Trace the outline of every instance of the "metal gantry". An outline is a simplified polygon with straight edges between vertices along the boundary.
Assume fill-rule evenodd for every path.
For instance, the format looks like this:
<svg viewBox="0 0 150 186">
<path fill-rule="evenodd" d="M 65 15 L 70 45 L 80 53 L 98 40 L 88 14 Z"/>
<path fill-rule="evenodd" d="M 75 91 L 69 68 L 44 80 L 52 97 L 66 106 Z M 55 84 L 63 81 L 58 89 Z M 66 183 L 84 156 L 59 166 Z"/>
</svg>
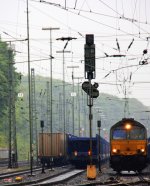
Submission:
<svg viewBox="0 0 150 186">
<path fill-rule="evenodd" d="M 78 134 L 80 138 L 81 132 L 80 131 L 81 129 L 80 116 L 81 113 L 80 112 L 81 107 L 80 103 L 80 99 L 79 86 L 79 79 L 83 79 L 83 77 L 74 77 L 74 79 L 78 79 L 78 101 L 77 99 L 78 103 L 77 106 L 78 104 Z"/>
<path fill-rule="evenodd" d="M 50 165 L 52 170 L 52 165 L 53 157 L 52 156 L 53 154 L 52 143 L 53 145 L 52 140 L 52 128 L 50 124 L 51 122 L 51 113 L 50 115 L 51 111 L 50 107 L 51 109 L 50 104 L 50 89 L 49 82 L 47 82 L 47 126 L 50 126 L 51 140 L 51 144 L 50 149 L 51 147 L 51 154 Z"/>
<path fill-rule="evenodd" d="M 50 104 L 50 129 L 52 134 L 53 130 L 53 116 L 52 112 L 53 114 L 52 104 L 53 90 L 53 66 L 52 61 L 54 57 L 51 55 L 53 55 L 52 52 L 52 31 L 54 30 L 58 30 L 61 28 L 48 27 L 44 27 L 46 28 L 42 28 L 42 30 L 49 31 L 50 31 L 50 90 L 49 88 L 50 92 L 50 100 L 49 98 Z"/>
<path fill-rule="evenodd" d="M 57 40 L 66 41 L 66 44 L 64 46 L 62 51 L 57 51 L 57 53 L 62 53 L 63 55 L 63 104 L 64 112 L 63 117 L 64 131 L 64 138 L 65 140 L 66 126 L 66 103 L 65 105 L 66 101 L 66 92 L 65 87 L 66 89 L 65 85 L 66 87 L 65 82 L 65 55 L 63 54 L 68 53 L 72 52 L 71 51 L 67 51 L 65 50 L 68 44 L 68 42 L 74 39 L 78 39 L 77 38 L 69 37 L 63 37 L 55 39 Z M 64 145 L 64 149 L 66 148 L 65 146 L 65 142 Z"/>
<path fill-rule="evenodd" d="M 74 113 L 74 109 L 75 101 L 74 97 L 76 97 L 76 92 L 74 90 L 74 68 L 79 68 L 79 66 L 69 66 L 66 68 L 72 68 L 72 91 L 71 95 L 72 99 L 72 133 L 74 136 L 75 132 L 75 124 Z"/>
<path fill-rule="evenodd" d="M 51 119 L 50 110 L 50 86 L 48 80 L 47 83 L 47 127 L 48 127 L 50 132 L 51 132 L 51 128 L 50 123 Z"/>
<path fill-rule="evenodd" d="M 53 83 L 53 78 L 52 80 L 53 76 L 53 71 L 52 67 L 53 67 L 52 63 L 52 59 L 54 58 L 52 55 L 52 30 L 58 30 L 61 28 L 45 27 L 47 28 L 42 28 L 42 30 L 50 31 L 50 86 L 49 90 L 46 90 L 50 92 L 50 96 L 47 92 L 47 99 L 48 103 L 47 101 L 48 107 L 46 108 L 50 109 L 50 115 L 48 116 L 47 117 L 49 123 L 48 123 L 50 127 L 50 131 L 52 135 L 53 131 L 53 109 L 52 105 L 53 89 L 53 85 L 52 87 Z M 52 142 L 53 144 L 52 140 L 52 136 L 51 139 L 51 154 L 52 152 Z M 48 84 L 47 85 L 49 88 Z"/>
<path fill-rule="evenodd" d="M 64 53 L 70 53 L 70 51 L 65 51 L 66 45 L 65 45 L 64 49 L 61 51 L 57 51 L 57 53 L 63 53 L 63 91 L 62 89 L 63 95 L 63 125 L 64 129 L 63 130 L 64 134 L 64 138 L 65 140 L 66 128 L 66 89 L 65 85 L 66 87 L 65 82 L 65 60 Z M 64 145 L 64 151 L 65 153 L 66 146 L 65 142 Z"/>
<path fill-rule="evenodd" d="M 61 123 L 63 119 L 63 106 L 62 93 L 59 93 L 59 131 L 62 132 L 63 131 Z"/>
<path fill-rule="evenodd" d="M 17 167 L 18 165 L 17 161 L 18 157 L 17 152 L 17 148 L 16 131 L 16 122 L 15 105 L 15 98 L 14 81 L 13 64 L 13 51 L 10 47 L 8 51 L 9 61 L 9 71 L 8 75 L 9 83 L 9 155 L 8 168 Z"/>
<path fill-rule="evenodd" d="M 28 0 L 26 1 L 27 5 L 27 38 L 28 44 L 27 42 L 28 58 L 28 84 L 29 100 L 29 124 L 30 140 L 30 172 L 32 177 L 33 173 L 33 148 L 32 143 L 33 141 L 32 136 L 33 138 L 32 133 L 32 116 L 31 101 L 31 80 L 30 65 L 30 39 L 29 24 L 29 11 L 28 4 Z"/>
<path fill-rule="evenodd" d="M 33 132 L 32 134 L 33 138 L 32 136 L 33 142 L 32 140 L 33 156 L 33 162 L 34 160 L 37 164 L 38 160 L 38 146 L 37 142 L 38 144 L 37 129 L 37 117 L 36 104 L 35 89 L 35 73 L 33 67 L 31 70 L 31 103 L 32 113 L 31 111 L 32 115 L 32 132 Z"/>
</svg>

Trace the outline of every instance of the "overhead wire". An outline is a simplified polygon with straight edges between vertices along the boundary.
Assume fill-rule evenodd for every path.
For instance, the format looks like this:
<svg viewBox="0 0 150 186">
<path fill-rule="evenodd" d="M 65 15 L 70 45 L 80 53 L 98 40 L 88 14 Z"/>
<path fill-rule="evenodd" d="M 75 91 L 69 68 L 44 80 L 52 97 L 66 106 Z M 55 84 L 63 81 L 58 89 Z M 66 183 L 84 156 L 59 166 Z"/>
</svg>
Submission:
<svg viewBox="0 0 150 186">
<path fill-rule="evenodd" d="M 75 2 L 74 9 L 75 9 L 77 4 L 77 0 L 75 0 Z"/>
<path fill-rule="evenodd" d="M 145 1 L 145 13 L 146 25 L 147 23 L 147 11 L 146 6 L 147 8 L 146 0 Z"/>
<path fill-rule="evenodd" d="M 140 22 L 134 19 L 129 19 L 125 17 L 124 17 L 118 12 L 105 3 L 101 0 L 99 0 L 100 2 L 110 9 L 114 12 L 118 14 L 120 17 L 120 19 L 123 18 L 128 21 L 129 21 L 133 24 L 138 28 L 140 27 L 134 23 L 136 22 Z M 142 29 L 145 33 L 145 29 L 141 28 L 141 31 Z M 150 32 L 146 31 L 148 35 L 148 33 Z M 140 10 L 140 5 L 139 8 Z M 137 1 L 138 0 L 136 0 L 136 1 Z"/>
<path fill-rule="evenodd" d="M 116 30 L 116 28 L 112 26 L 106 24 L 95 20 L 84 15 L 79 14 L 74 12 L 70 10 L 69 10 L 68 6 L 66 10 L 64 9 L 63 6 L 60 6 L 56 8 L 61 8 L 62 9 L 63 7 L 63 11 L 64 10 L 76 15 L 80 16 L 91 21 L 102 25 L 112 29 Z M 129 35 L 131 34 L 121 29 L 119 29 L 120 32 L 125 33 Z M 52 3 L 44 1 L 44 2 L 48 4 L 53 5 Z M 145 38 L 141 38 L 139 39 L 145 40 Z M 148 33 L 147 30 L 146 32 Z"/>
<path fill-rule="evenodd" d="M 121 1 L 121 5 L 123 14 L 122 14 L 124 17 L 124 8 L 123 1 Z"/>
<path fill-rule="evenodd" d="M 133 18 L 132 18 L 134 21 L 135 12 L 136 12 L 137 0 L 135 2 L 135 4 L 133 12 Z"/>
<path fill-rule="evenodd" d="M 78 13 L 79 16 L 80 14 L 80 12 L 85 3 L 86 0 L 84 0 Z"/>
</svg>

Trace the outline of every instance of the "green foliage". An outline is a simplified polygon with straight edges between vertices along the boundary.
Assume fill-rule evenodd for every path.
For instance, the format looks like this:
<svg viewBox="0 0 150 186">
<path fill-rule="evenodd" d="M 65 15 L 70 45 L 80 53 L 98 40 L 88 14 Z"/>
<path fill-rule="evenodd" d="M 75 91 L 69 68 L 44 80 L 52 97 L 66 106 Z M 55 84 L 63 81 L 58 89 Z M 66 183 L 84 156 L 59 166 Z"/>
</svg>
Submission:
<svg viewBox="0 0 150 186">
<path fill-rule="evenodd" d="M 30 150 L 29 143 L 30 145 L 29 141 L 29 138 L 26 136 L 29 136 L 25 134 L 27 134 L 27 131 L 21 132 L 22 131 L 21 129 L 19 134 L 19 131 L 17 137 L 18 146 L 17 148 L 18 152 L 18 156 L 19 160 L 29 160 L 29 148 Z"/>
<path fill-rule="evenodd" d="M 4 133 L 0 133 L 0 145 L 1 143 L 0 148 L 5 148 L 7 144 L 8 140 L 7 141 L 7 136 L 4 135 Z"/>
<path fill-rule="evenodd" d="M 18 79 L 18 74 L 13 66 L 14 58 L 14 54 L 13 50 L 9 47 L 7 43 L 0 40 L 0 127 L 2 136 L 0 136 L 5 140 L 1 140 L 0 146 L 8 146 L 8 125 L 8 117 L 9 99 L 9 93 L 10 89 L 9 84 L 11 80 L 12 82 L 12 78 L 10 75 L 10 65 L 12 66 L 13 84 L 13 88 L 15 93 L 16 91 L 16 89 L 19 82 Z M 3 135 L 7 134 L 4 136 Z M 7 144 L 6 142 L 7 140 Z M 6 132 L 7 130 L 7 133 Z"/>
</svg>

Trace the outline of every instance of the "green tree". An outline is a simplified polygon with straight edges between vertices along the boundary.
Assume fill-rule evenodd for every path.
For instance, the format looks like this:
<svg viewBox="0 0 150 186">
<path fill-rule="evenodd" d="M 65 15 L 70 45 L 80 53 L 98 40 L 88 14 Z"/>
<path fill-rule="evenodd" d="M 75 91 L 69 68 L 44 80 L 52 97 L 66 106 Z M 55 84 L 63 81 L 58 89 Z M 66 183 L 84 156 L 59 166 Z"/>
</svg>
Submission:
<svg viewBox="0 0 150 186">
<path fill-rule="evenodd" d="M 13 64 L 14 64 L 14 60 L 15 54 L 9 43 L 3 42 L 0 38 L 0 127 L 1 131 L 0 135 L 6 137 L 2 138 L 5 140 L 0 140 L 1 141 L 1 145 L 3 146 L 3 142 L 7 141 L 6 138 L 7 140 L 8 122 L 8 116 L 9 100 L 9 96 L 10 86 L 9 88 L 10 81 L 14 80 L 13 81 L 13 87 L 14 91 L 15 99 L 17 98 L 17 86 L 19 83 L 19 74 L 17 73 L 15 68 Z M 13 79 L 11 79 L 10 72 L 11 69 L 13 75 Z M 12 65 L 12 67 L 10 70 L 10 65 Z"/>
</svg>

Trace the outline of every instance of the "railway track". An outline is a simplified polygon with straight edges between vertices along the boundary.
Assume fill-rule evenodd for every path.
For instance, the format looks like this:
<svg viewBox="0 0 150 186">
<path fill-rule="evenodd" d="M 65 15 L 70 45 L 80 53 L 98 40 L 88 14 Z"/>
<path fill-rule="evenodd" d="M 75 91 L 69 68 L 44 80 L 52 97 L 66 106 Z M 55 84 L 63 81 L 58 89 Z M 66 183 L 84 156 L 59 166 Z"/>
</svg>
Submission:
<svg viewBox="0 0 150 186">
<path fill-rule="evenodd" d="M 76 185 L 77 186 L 92 186 L 96 185 L 105 186 L 138 186 L 145 186 L 150 185 L 150 172 L 145 172 L 141 174 L 135 172 L 131 172 L 129 173 L 124 171 L 122 174 L 117 174 L 110 169 L 109 168 L 101 171 L 103 172 L 99 174 L 95 180 L 83 180 L 85 181 L 81 183 Z"/>
<path fill-rule="evenodd" d="M 145 178 L 142 174 L 137 173 L 138 179 L 139 177 L 139 182 L 144 183 L 148 185 L 150 185 L 150 179 L 149 178 Z"/>
<path fill-rule="evenodd" d="M 71 179 L 76 176 L 84 172 L 86 170 L 80 170 L 74 169 L 76 170 L 68 170 L 67 172 L 57 175 L 53 176 L 52 178 L 48 178 L 44 181 L 40 181 L 40 179 L 36 184 L 32 184 L 32 186 L 42 185 L 43 186 L 48 186 L 53 184 L 57 184 L 61 183 L 62 184 L 68 180 Z"/>
<path fill-rule="evenodd" d="M 0 175 L 0 179 L 2 179 L 15 176 L 22 175 L 28 173 L 26 174 L 30 173 L 30 170 L 28 169 L 24 169 L 26 170 L 20 170 L 12 172 L 2 173 Z M 42 169 L 40 168 L 33 168 L 33 172 L 35 171 L 39 171 Z"/>
<path fill-rule="evenodd" d="M 71 168 L 59 167 L 57 171 L 53 171 L 50 169 L 45 169 L 45 174 L 43 174 L 41 173 L 41 169 L 42 168 L 34 169 L 34 173 L 31 177 L 30 172 L 30 170 L 24 171 L 19 171 L 14 173 L 10 173 L 4 174 L 0 176 L 0 181 L 1 179 L 0 185 L 8 185 L 8 183 L 9 181 L 9 185 L 13 186 L 20 185 L 47 185 L 53 183 L 62 183 L 67 180 L 71 179 L 75 176 L 81 173 L 86 170 L 76 170 Z M 15 178 L 18 177 L 24 178 L 20 181 L 16 181 Z M 6 183 L 5 181 L 6 179 Z"/>
<path fill-rule="evenodd" d="M 37 170 L 34 171 L 35 176 L 31 176 L 29 171 L 21 175 L 25 178 L 20 182 L 15 182 L 14 180 L 15 176 L 13 174 L 12 176 L 13 182 L 8 184 L 12 186 L 23 185 L 30 185 L 35 186 L 42 185 L 46 186 L 50 185 L 65 186 L 71 185 L 78 186 L 91 186 L 95 185 L 114 186 L 145 186 L 150 185 L 150 173 L 148 169 L 147 169 L 141 174 L 134 172 L 130 172 L 124 171 L 120 173 L 122 174 L 118 174 L 110 169 L 108 164 L 107 164 L 103 166 L 102 167 L 102 172 L 98 172 L 98 168 L 97 171 L 97 175 L 95 180 L 91 180 L 87 179 L 86 169 L 82 170 L 78 170 L 73 168 L 73 167 L 66 166 L 57 168 L 56 167 L 54 171 L 47 169 L 45 169 L 45 174 L 41 174 L 41 169 Z M 6 184 L 1 182 L 0 185 L 4 185 L 2 186 L 8 185 Z"/>
<path fill-rule="evenodd" d="M 106 185 L 110 186 L 114 186 L 114 183 L 117 186 L 131 186 L 129 185 L 135 186 L 143 184 L 141 185 L 143 186 L 150 185 L 150 180 L 147 176 L 147 173 L 144 173 L 140 174 L 136 172 L 134 173 L 135 172 L 130 172 L 132 173 L 118 174 L 116 175 L 112 181 L 113 182 Z"/>
</svg>

